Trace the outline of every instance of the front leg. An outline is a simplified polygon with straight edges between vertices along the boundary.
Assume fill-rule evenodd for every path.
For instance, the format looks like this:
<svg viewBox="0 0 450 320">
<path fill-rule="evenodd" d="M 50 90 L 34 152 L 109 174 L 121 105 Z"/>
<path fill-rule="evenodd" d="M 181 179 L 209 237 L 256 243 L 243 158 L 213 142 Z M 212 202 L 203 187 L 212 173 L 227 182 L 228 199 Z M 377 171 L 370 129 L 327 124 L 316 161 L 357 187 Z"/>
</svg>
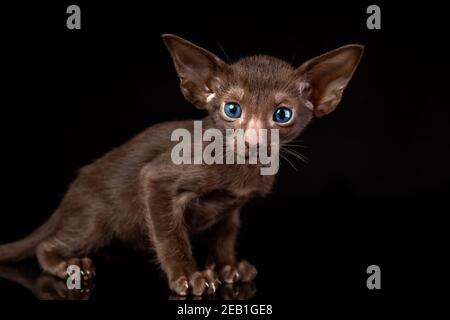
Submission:
<svg viewBox="0 0 450 320">
<path fill-rule="evenodd" d="M 215 230 L 209 249 L 209 253 L 207 263 L 207 267 L 217 271 L 220 278 L 224 283 L 247 282 L 251 281 L 257 276 L 257 271 L 255 267 L 245 260 L 237 261 L 235 251 L 235 244 L 240 224 L 239 209 L 236 209 L 224 217 L 224 219 L 217 224 Z"/>
<path fill-rule="evenodd" d="M 196 194 L 187 191 L 176 196 L 164 187 L 164 183 L 154 175 L 147 175 L 145 182 L 144 195 L 146 210 L 146 218 L 151 240 L 162 268 L 168 279 L 170 289 L 180 295 L 187 295 L 189 288 L 194 295 L 201 295 L 205 293 L 214 293 L 216 289 L 216 278 L 214 272 L 207 270 L 200 272 L 197 268 L 195 261 L 192 254 L 192 250 L 188 233 L 184 223 L 184 212 L 187 205 Z"/>
</svg>

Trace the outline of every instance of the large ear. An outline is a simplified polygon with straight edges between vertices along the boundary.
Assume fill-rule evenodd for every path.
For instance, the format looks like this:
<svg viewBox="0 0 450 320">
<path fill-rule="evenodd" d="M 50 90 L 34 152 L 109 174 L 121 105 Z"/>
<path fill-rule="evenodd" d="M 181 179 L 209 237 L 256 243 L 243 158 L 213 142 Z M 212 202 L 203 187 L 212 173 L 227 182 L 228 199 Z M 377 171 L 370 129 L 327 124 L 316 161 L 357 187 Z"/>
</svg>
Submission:
<svg viewBox="0 0 450 320">
<path fill-rule="evenodd" d="M 178 75 L 180 79 L 180 84 L 181 90 L 185 98 L 191 103 L 200 108 L 205 108 L 210 100 L 214 95 L 218 86 L 223 82 L 228 65 L 219 58 L 210 52 L 197 46 L 192 43 L 174 35 L 168 34 L 163 34 L 162 37 L 171 55 Z"/>
<path fill-rule="evenodd" d="M 321 117 L 333 111 L 341 100 L 342 94 L 358 65 L 364 50 L 364 46 L 355 44 L 351 44 L 339 48 L 319 56 L 308 61 L 301 65 L 295 72 L 295 83 L 300 92 L 311 102 L 310 106 L 316 117 Z"/>
</svg>

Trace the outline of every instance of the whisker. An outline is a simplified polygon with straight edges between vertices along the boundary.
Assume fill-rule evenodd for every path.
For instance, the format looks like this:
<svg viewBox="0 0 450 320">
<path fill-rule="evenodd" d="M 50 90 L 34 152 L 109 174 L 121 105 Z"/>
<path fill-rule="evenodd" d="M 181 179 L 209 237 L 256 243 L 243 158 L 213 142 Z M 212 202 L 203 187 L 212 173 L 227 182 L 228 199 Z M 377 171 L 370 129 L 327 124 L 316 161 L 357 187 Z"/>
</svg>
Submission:
<svg viewBox="0 0 450 320">
<path fill-rule="evenodd" d="M 298 171 L 298 170 L 290 160 L 285 156 L 281 153 L 279 153 L 280 157 L 288 162 L 294 169 L 294 170 Z"/>
<path fill-rule="evenodd" d="M 304 156 L 298 152 L 297 152 L 286 147 L 283 150 L 291 155 L 304 162 L 304 163 L 308 163 L 309 160 Z"/>
<path fill-rule="evenodd" d="M 218 45 L 219 46 L 221 50 L 224 54 L 229 64 L 231 64 L 231 61 L 228 56 L 224 49 L 218 40 L 216 40 Z"/>
<path fill-rule="evenodd" d="M 304 145 L 298 144 L 283 144 L 283 146 L 291 147 L 295 147 L 307 149 L 308 147 Z"/>
</svg>

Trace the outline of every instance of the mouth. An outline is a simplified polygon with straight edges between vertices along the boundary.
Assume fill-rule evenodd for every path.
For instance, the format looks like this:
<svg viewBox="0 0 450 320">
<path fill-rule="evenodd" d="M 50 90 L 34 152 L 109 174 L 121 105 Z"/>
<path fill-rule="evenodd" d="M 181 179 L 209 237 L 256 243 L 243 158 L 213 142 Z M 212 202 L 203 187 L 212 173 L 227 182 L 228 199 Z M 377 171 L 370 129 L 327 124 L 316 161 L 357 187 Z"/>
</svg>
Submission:
<svg viewBox="0 0 450 320">
<path fill-rule="evenodd" d="M 255 159 L 257 162 L 258 156 L 258 152 L 256 152 L 247 148 L 246 148 L 244 152 L 242 153 L 236 151 L 235 153 L 239 160 L 239 158 L 240 158 L 246 161 L 248 164 L 250 159 Z"/>
<path fill-rule="evenodd" d="M 242 159 L 248 160 L 247 161 L 247 163 L 251 164 L 255 164 L 259 163 L 260 155 L 261 157 L 261 152 L 268 155 L 272 153 L 272 150 L 273 146 L 269 145 L 265 145 L 259 144 L 257 145 L 249 147 L 247 144 L 243 152 L 240 150 L 235 150 L 235 155 L 236 155 Z"/>
</svg>

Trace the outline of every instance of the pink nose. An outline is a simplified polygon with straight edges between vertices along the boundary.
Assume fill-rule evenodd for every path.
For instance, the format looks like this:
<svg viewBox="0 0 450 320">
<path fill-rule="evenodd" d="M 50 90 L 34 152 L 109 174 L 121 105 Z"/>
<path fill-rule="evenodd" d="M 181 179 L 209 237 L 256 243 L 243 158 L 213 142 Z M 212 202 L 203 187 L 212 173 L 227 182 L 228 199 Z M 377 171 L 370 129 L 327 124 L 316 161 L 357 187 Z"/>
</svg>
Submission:
<svg viewBox="0 0 450 320">
<path fill-rule="evenodd" d="M 259 131 L 263 126 L 260 120 L 255 118 L 252 118 L 248 123 L 244 134 L 244 138 L 246 143 L 251 146 L 255 146 L 258 145 L 259 141 L 258 142 Z"/>
<path fill-rule="evenodd" d="M 258 145 L 258 131 L 254 129 L 249 129 L 245 131 L 244 138 L 245 141 L 248 145 L 253 146 Z"/>
</svg>

